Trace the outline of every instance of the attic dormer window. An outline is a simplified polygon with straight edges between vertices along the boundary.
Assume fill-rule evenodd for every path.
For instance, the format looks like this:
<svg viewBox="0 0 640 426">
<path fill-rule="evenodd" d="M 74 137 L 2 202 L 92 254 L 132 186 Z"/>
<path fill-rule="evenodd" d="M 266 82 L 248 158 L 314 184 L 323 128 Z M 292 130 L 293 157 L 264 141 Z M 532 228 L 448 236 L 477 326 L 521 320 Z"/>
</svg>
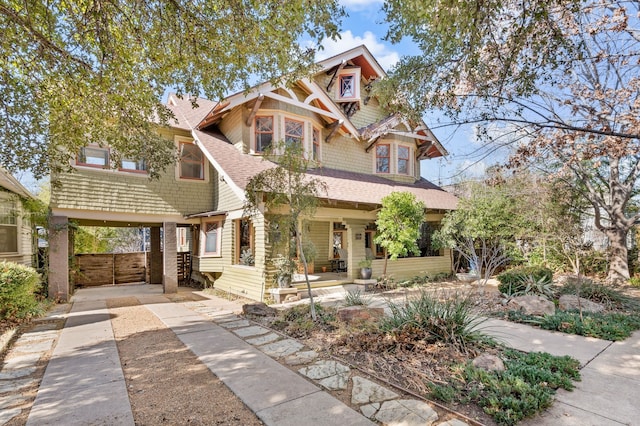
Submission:
<svg viewBox="0 0 640 426">
<path fill-rule="evenodd" d="M 341 70 L 338 75 L 338 79 L 336 99 L 337 101 L 348 102 L 359 101 L 360 95 L 360 68 L 356 67 L 351 68 L 345 68 Z"/>
</svg>

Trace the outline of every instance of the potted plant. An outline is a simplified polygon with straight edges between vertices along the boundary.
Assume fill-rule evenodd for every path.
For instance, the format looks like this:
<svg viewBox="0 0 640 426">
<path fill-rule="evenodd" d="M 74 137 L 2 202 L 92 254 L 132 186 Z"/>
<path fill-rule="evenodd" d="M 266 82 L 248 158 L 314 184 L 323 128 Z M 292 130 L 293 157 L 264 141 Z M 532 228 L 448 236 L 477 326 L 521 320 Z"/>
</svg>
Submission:
<svg viewBox="0 0 640 426">
<path fill-rule="evenodd" d="M 302 244 L 302 248 L 307 266 L 307 273 L 312 275 L 315 271 L 314 262 L 317 255 L 317 251 L 315 245 L 310 241 L 304 241 Z M 297 272 L 303 275 L 304 271 L 304 267 L 300 259 L 298 263 L 298 268 Z"/>
<path fill-rule="evenodd" d="M 296 263 L 291 259 L 279 254 L 275 257 L 271 261 L 276 270 L 275 275 L 276 282 L 279 288 L 287 288 L 291 286 L 292 277 L 296 267 Z"/>
<path fill-rule="evenodd" d="M 360 275 L 361 279 L 366 279 L 364 280 L 370 279 L 372 274 L 372 270 L 371 266 L 372 264 L 372 260 L 368 258 L 364 258 L 366 259 L 361 260 L 358 265 L 360 268 Z"/>
</svg>

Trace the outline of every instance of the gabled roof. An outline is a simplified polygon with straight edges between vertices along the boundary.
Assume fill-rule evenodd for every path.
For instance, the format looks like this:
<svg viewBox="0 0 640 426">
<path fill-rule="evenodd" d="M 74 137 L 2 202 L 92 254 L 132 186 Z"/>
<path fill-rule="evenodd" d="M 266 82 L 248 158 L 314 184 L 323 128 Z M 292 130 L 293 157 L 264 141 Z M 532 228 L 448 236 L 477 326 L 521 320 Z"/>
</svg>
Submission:
<svg viewBox="0 0 640 426">
<path fill-rule="evenodd" d="M 0 186 L 24 198 L 35 198 L 24 186 L 7 171 L 4 168 L 0 167 Z"/>
</svg>

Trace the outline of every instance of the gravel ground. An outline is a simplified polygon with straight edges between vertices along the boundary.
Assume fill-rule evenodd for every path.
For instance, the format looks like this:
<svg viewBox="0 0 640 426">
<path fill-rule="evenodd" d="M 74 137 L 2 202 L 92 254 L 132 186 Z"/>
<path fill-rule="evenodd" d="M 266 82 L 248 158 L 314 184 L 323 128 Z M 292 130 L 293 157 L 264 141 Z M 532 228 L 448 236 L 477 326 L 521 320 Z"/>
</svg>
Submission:
<svg viewBox="0 0 640 426">
<path fill-rule="evenodd" d="M 136 425 L 261 425 L 262 423 L 215 375 L 188 350 L 171 330 L 167 329 L 161 321 L 134 298 L 109 299 L 108 304 L 112 317 L 112 324 L 128 390 Z"/>
</svg>

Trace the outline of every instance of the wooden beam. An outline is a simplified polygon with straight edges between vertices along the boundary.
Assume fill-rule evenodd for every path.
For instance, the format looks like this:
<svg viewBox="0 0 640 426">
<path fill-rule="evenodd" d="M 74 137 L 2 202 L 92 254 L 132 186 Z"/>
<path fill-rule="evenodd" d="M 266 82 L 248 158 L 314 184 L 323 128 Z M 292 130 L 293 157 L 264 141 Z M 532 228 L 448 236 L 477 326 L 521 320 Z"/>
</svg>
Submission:
<svg viewBox="0 0 640 426">
<path fill-rule="evenodd" d="M 255 102 L 251 112 L 248 118 L 247 117 L 246 125 L 250 127 L 253 120 L 264 99 L 264 94 L 260 93 L 257 98 Z"/>
<path fill-rule="evenodd" d="M 297 100 L 294 100 L 289 98 L 272 92 L 267 92 L 269 93 L 264 93 L 264 96 L 279 101 L 299 107 L 306 110 L 311 111 L 320 115 L 334 119 L 337 119 L 338 117 L 335 113 L 315 107 L 311 105 L 305 104 Z"/>
<path fill-rule="evenodd" d="M 365 148 L 365 152 L 368 153 L 376 144 L 379 139 L 379 137 L 375 137 L 369 145 Z"/>
<path fill-rule="evenodd" d="M 327 93 L 328 91 L 329 93 L 334 83 L 338 73 L 341 69 L 345 67 L 347 63 L 346 60 L 342 60 L 341 64 L 336 67 L 332 77 L 326 88 Z"/>
<path fill-rule="evenodd" d="M 330 143 L 330 141 L 338 130 L 342 125 L 343 124 L 343 120 L 337 120 L 332 123 L 326 126 L 325 127 L 330 130 L 329 134 L 326 136 L 325 141 L 326 143 Z"/>
</svg>

